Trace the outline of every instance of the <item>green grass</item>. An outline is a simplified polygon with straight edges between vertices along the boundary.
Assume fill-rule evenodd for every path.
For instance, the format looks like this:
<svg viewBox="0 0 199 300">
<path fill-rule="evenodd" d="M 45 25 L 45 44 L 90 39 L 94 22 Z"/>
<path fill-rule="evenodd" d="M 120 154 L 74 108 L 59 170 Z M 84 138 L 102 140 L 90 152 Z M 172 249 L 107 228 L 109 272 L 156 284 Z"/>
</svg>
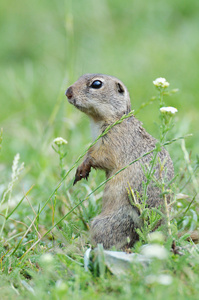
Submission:
<svg viewBox="0 0 199 300">
<path fill-rule="evenodd" d="M 198 0 L 182 1 L 178 0 L 162 2 L 155 0 L 147 2 L 110 0 L 94 1 L 90 0 L 74 1 L 18 1 L 16 5 L 11 5 L 4 0 L 0 4 L 1 47 L 0 56 L 1 67 L 0 90 L 1 94 L 0 115 L 0 201 L 5 200 L 0 206 L 0 268 L 1 272 L 0 293 L 2 299 L 36 299 L 63 299 L 71 297 L 79 299 L 132 299 L 162 299 L 197 299 L 199 290 L 198 278 L 199 268 L 198 248 L 184 238 L 177 238 L 177 231 L 181 232 L 198 229 L 198 162 L 199 135 L 198 130 L 199 104 L 198 100 L 199 52 L 198 28 L 199 22 L 199 4 Z M 172 237 L 176 238 L 176 244 L 184 249 L 184 256 L 175 255 L 170 252 L 172 238 L 168 238 L 163 244 L 168 253 L 167 259 L 162 261 L 156 260 L 147 268 L 136 264 L 132 266 L 132 270 L 120 279 L 109 272 L 96 277 L 90 272 L 85 272 L 83 266 L 83 256 L 90 243 L 88 228 L 91 219 L 100 212 L 103 186 L 95 192 L 47 234 L 50 229 L 104 180 L 103 172 L 93 170 L 88 181 L 82 181 L 73 187 L 75 167 L 69 174 L 57 190 L 64 172 L 60 167 L 59 155 L 51 148 L 54 138 L 61 136 L 68 141 L 63 150 L 68 152 L 62 162 L 65 171 L 70 170 L 79 156 L 83 154 L 91 141 L 89 122 L 88 118 L 69 104 L 64 94 L 66 88 L 81 75 L 95 72 L 109 74 L 120 78 L 129 89 L 133 109 L 138 110 L 142 103 L 149 101 L 157 93 L 151 81 L 159 77 L 165 77 L 170 83 L 170 89 L 179 88 L 179 92 L 165 98 L 166 105 L 175 107 L 179 110 L 175 118 L 175 126 L 169 134 L 169 139 L 192 133 L 192 137 L 186 138 L 186 150 L 179 140 L 167 147 L 174 162 L 175 172 L 178 176 L 172 188 L 177 198 L 171 216 L 175 216 L 171 221 Z M 145 106 L 138 112 L 137 116 L 152 135 L 159 138 L 159 106 L 156 100 L 149 105 Z M 153 275 L 166 274 L 172 277 L 172 283 L 166 286 L 156 282 L 151 283 L 146 279 Z M 138 243 L 134 250 L 139 252 L 142 243 Z M 15 170 L 11 168 L 15 157 Z M 16 153 L 20 153 L 20 159 L 16 157 Z"/>
</svg>

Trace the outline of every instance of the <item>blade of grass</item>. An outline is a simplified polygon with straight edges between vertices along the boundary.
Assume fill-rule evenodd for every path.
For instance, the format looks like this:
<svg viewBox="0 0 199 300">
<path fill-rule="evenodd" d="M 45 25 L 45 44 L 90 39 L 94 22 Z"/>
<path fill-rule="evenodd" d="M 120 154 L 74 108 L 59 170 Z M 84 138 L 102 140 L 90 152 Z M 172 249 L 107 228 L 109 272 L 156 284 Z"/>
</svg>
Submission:
<svg viewBox="0 0 199 300">
<path fill-rule="evenodd" d="M 23 236 L 17 245 L 14 250 L 11 254 L 11 255 L 15 255 L 14 254 L 17 250 L 21 244 L 23 240 L 27 234 L 29 232 L 35 221 L 37 216 L 35 216 L 35 217 L 30 225 L 27 230 L 24 234 Z"/>
<path fill-rule="evenodd" d="M 0 133 L 0 153 L 2 148 L 3 134 L 3 128 L 1 128 Z"/>
<path fill-rule="evenodd" d="M 22 198 L 16 206 L 10 213 L 11 214 L 8 214 L 5 218 L 7 221 L 9 219 L 12 214 L 13 214 L 23 201 L 32 189 L 34 186 L 33 184 L 31 187 Z"/>
<path fill-rule="evenodd" d="M 198 183 L 194 174 L 194 172 L 190 163 L 189 155 L 186 149 L 185 142 L 186 141 L 182 140 L 181 147 L 184 154 L 184 157 L 187 164 L 187 168 L 189 172 L 192 179 L 193 185 L 195 190 L 198 195 L 199 191 Z"/>
<path fill-rule="evenodd" d="M 156 100 L 157 100 L 157 97 L 153 97 L 146 102 L 142 103 L 140 107 L 136 110 L 135 111 L 134 115 L 135 113 L 135 115 L 139 113 L 140 109 L 141 110 L 152 103 Z"/>
</svg>

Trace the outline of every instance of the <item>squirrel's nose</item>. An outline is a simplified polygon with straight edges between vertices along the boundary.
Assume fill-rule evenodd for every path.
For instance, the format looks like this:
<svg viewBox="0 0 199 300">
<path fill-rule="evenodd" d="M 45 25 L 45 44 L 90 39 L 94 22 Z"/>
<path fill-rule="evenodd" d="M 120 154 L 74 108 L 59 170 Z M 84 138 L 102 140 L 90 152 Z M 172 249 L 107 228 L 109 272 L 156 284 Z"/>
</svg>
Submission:
<svg viewBox="0 0 199 300">
<path fill-rule="evenodd" d="M 73 97 L 73 91 L 71 86 L 66 90 L 65 94 L 69 100 L 70 99 Z"/>
</svg>

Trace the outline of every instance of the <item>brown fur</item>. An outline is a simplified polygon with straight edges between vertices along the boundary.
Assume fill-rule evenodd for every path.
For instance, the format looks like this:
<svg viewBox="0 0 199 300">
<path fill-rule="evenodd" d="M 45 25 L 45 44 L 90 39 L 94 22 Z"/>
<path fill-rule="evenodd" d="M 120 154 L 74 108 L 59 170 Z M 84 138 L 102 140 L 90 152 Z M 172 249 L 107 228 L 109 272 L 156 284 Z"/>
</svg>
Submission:
<svg viewBox="0 0 199 300">
<path fill-rule="evenodd" d="M 91 236 L 94 244 L 101 243 L 107 249 L 113 246 L 117 248 L 124 248 L 127 244 L 127 238 L 129 238 L 131 246 L 138 238 L 135 228 L 140 227 L 141 223 L 137 209 L 132 206 L 129 200 L 127 189 L 130 185 L 132 189 L 142 195 L 142 182 L 146 179 L 143 170 L 143 166 L 149 164 L 153 154 L 149 154 L 133 164 L 106 183 L 103 196 L 102 210 L 101 214 L 94 218 L 91 225 Z M 83 163 L 78 167 L 75 178 L 74 184 L 83 178 L 87 178 L 92 167 L 101 169 L 106 172 L 106 178 L 110 177 L 123 167 L 154 148 L 157 141 L 143 129 L 140 123 L 133 115 L 115 126 L 93 146 L 89 150 Z M 66 92 L 69 102 L 88 115 L 92 121 L 92 125 L 95 129 L 95 137 L 101 133 L 109 125 L 121 118 L 121 116 L 128 113 L 131 109 L 129 94 L 123 83 L 118 79 L 114 77 L 100 74 L 87 74 L 80 77 Z M 148 187 L 148 196 L 147 205 L 150 207 L 159 207 L 162 203 L 162 198 L 160 198 L 160 189 L 152 183 Z M 163 149 L 158 155 L 161 161 L 165 163 L 165 167 L 167 180 L 171 180 L 173 176 L 173 164 L 167 151 Z M 101 81 L 102 85 L 99 89 L 95 89 L 90 85 L 97 80 Z M 160 171 L 157 163 L 155 175 L 157 179 L 160 177 Z"/>
</svg>

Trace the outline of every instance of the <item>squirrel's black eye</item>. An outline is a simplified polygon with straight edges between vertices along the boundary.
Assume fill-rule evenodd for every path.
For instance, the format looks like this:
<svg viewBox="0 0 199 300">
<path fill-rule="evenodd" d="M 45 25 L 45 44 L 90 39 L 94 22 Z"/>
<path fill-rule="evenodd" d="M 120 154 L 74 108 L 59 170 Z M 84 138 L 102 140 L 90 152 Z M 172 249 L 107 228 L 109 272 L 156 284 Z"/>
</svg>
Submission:
<svg viewBox="0 0 199 300">
<path fill-rule="evenodd" d="M 90 87 L 96 89 L 98 89 L 102 87 L 102 82 L 100 80 L 97 80 L 93 81 L 93 82 Z"/>
</svg>

